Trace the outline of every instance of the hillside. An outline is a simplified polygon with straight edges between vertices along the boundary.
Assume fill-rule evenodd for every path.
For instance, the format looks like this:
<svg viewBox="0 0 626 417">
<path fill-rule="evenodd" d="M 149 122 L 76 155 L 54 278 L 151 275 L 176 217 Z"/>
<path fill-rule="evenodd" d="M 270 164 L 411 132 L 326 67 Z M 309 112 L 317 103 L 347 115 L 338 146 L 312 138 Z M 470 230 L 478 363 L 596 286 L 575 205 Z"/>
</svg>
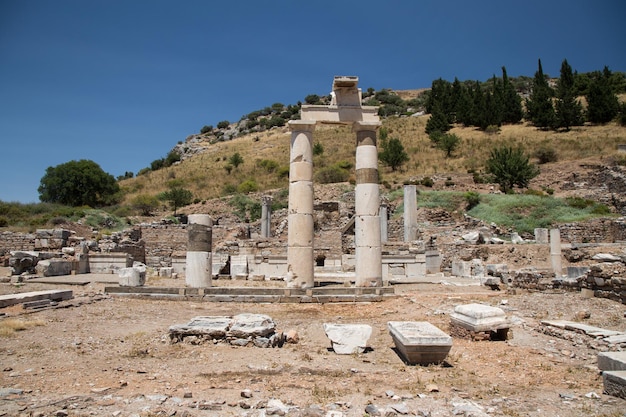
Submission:
<svg viewBox="0 0 626 417">
<path fill-rule="evenodd" d="M 586 159 L 606 160 L 620 157 L 617 153 L 617 145 L 626 142 L 626 129 L 614 123 L 601 126 L 580 126 L 565 132 L 543 131 L 527 124 L 504 125 L 498 133 L 489 134 L 474 128 L 456 126 L 450 131 L 461 138 L 461 143 L 450 158 L 446 158 L 444 152 L 434 147 L 424 129 L 429 116 L 393 117 L 382 120 L 382 128 L 387 129 L 388 137 L 400 139 L 410 159 L 401 169 L 395 172 L 381 164 L 380 169 L 381 182 L 390 192 L 408 181 L 419 180 L 425 176 L 453 177 L 483 170 L 485 161 L 493 147 L 501 144 L 520 145 L 532 156 L 538 149 L 553 149 L 560 164 Z M 265 132 L 255 132 L 224 141 L 203 140 L 202 135 L 192 135 L 173 149 L 184 149 L 188 152 L 183 160 L 169 167 L 146 173 L 120 182 L 125 193 L 124 204 L 140 194 L 154 195 L 167 190 L 168 183 L 175 180 L 179 185 L 191 190 L 197 202 L 235 194 L 239 185 L 247 181 L 259 191 L 286 188 L 288 184 L 289 147 L 290 135 L 288 127 L 275 127 Z M 354 139 L 349 127 L 334 126 L 318 126 L 314 135 L 314 141 L 322 145 L 323 153 L 315 157 L 315 171 L 340 163 L 354 171 Z M 243 157 L 243 163 L 229 172 L 226 168 L 229 158 L 237 152 Z M 542 171 L 549 171 L 551 164 L 541 165 Z"/>
</svg>

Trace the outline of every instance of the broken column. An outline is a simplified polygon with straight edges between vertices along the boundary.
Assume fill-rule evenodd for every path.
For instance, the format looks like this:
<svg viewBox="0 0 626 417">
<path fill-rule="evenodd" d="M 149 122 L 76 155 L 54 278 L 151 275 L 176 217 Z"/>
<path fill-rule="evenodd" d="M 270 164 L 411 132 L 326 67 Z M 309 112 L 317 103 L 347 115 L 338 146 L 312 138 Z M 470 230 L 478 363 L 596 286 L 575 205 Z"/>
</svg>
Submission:
<svg viewBox="0 0 626 417">
<path fill-rule="evenodd" d="M 404 229 L 404 241 L 407 242 L 413 241 L 417 239 L 417 210 L 416 189 L 416 185 L 404 185 L 404 209 L 403 213 Z"/>
<path fill-rule="evenodd" d="M 550 248 L 551 262 L 553 270 L 557 278 L 562 276 L 562 267 L 561 250 L 560 229 L 550 229 Z"/>
<path fill-rule="evenodd" d="M 387 202 L 382 202 L 379 209 L 380 224 L 381 230 L 381 242 L 384 242 L 388 241 L 388 206 Z"/>
<path fill-rule="evenodd" d="M 212 248 L 212 220 L 210 216 L 206 214 L 192 214 L 188 216 L 188 223 L 187 227 L 188 235 L 188 243 L 186 257 L 186 285 L 195 288 L 211 287 L 212 258 L 211 252 Z"/>
<path fill-rule="evenodd" d="M 269 238 L 271 234 L 271 209 L 272 199 L 270 195 L 266 195 L 262 197 L 262 204 L 261 227 L 261 238 Z"/>
<path fill-rule="evenodd" d="M 313 219 L 313 163 L 312 136 L 315 126 L 315 121 L 294 120 L 288 123 L 291 130 L 290 161 L 288 219 L 288 249 L 287 254 L 288 270 L 287 287 L 310 288 L 314 286 L 314 268 L 313 245 L 314 228 Z"/>
<path fill-rule="evenodd" d="M 355 269 L 355 286 L 382 286 L 382 261 L 381 238 L 379 210 L 380 205 L 378 179 L 378 155 L 376 145 L 376 130 L 381 124 L 377 122 L 355 122 L 353 128 L 356 133 L 356 177 L 355 200 L 355 258 L 356 262 Z"/>
</svg>

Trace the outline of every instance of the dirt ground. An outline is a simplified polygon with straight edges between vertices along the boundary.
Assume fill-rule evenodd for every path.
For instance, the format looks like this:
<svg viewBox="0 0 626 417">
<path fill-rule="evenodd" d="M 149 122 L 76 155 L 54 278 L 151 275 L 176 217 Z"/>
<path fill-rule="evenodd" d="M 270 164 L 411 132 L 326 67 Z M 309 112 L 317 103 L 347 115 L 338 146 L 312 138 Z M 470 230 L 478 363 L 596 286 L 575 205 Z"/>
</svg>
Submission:
<svg viewBox="0 0 626 417">
<path fill-rule="evenodd" d="M 583 298 L 580 293 L 566 292 L 541 293 L 494 291 L 475 285 L 414 284 L 395 287 L 397 296 L 381 302 L 321 304 L 278 304 L 218 303 L 115 297 L 104 294 L 104 285 L 68 286 L 29 283 L 19 287 L 6 283 L 0 284 L 0 294 L 48 289 L 73 289 L 75 298 L 48 309 L 27 312 L 18 306 L 2 309 L 6 317 L 30 322 L 36 326 L 0 338 L 0 416 L 263 416 L 267 415 L 318 416 L 406 415 L 417 416 L 626 416 L 626 400 L 604 395 L 601 376 L 595 364 L 599 346 L 589 336 L 573 333 L 564 338 L 543 333 L 541 319 L 575 320 L 612 330 L 626 331 L 625 306 L 607 299 Z M 449 333 L 449 314 L 457 304 L 477 302 L 503 308 L 513 323 L 508 341 L 475 341 L 454 337 L 452 349 L 443 365 L 409 366 L 399 358 L 387 329 L 387 321 L 427 321 Z M 300 342 L 279 348 L 236 347 L 223 343 L 169 343 L 168 326 L 185 323 L 195 316 L 234 315 L 246 312 L 268 314 L 282 331 L 296 330 Z M 374 328 L 365 354 L 335 355 L 323 330 L 323 323 L 366 323 Z M 181 286 L 179 280 L 170 286 Z"/>
</svg>

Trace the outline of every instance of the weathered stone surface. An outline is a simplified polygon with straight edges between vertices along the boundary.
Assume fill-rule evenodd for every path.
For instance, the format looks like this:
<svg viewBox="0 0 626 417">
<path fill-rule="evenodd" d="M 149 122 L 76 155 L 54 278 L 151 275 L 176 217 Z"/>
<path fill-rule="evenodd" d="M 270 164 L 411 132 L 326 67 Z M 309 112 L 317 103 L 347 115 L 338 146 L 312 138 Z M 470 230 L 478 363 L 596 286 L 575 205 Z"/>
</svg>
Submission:
<svg viewBox="0 0 626 417">
<path fill-rule="evenodd" d="M 443 361 L 449 352 L 452 346 L 452 338 L 435 326 L 428 322 L 398 321 L 388 322 L 388 328 L 396 347 L 406 362 L 410 364 L 420 364 L 437 363 Z"/>
<path fill-rule="evenodd" d="M 603 378 L 604 392 L 609 395 L 617 397 L 626 399 L 626 371 L 622 370 L 623 371 L 606 371 L 602 373 Z"/>
<path fill-rule="evenodd" d="M 146 276 L 146 266 L 140 263 L 136 263 L 133 267 L 127 268 L 121 268 L 118 273 L 119 279 L 120 277 L 119 284 L 121 286 L 142 286 L 145 284 Z"/>
<path fill-rule="evenodd" d="M 456 306 L 454 312 L 450 314 L 451 322 L 453 324 L 474 332 L 495 331 L 501 329 L 509 328 L 510 324 L 506 318 L 504 311 L 499 308 L 476 303 Z"/>
<path fill-rule="evenodd" d="M 243 313 L 245 314 L 240 314 L 233 317 L 233 321 L 229 330 L 229 336 L 242 338 L 259 336 L 264 337 L 272 334 L 275 330 L 276 326 L 272 318 L 266 315 L 258 314 L 253 314 Z"/>
<path fill-rule="evenodd" d="M 67 275 L 71 274 L 72 268 L 72 262 L 64 259 L 49 259 L 47 260 L 42 260 L 38 262 L 35 268 L 37 274 L 47 277 L 52 276 L 58 276 Z"/>
<path fill-rule="evenodd" d="M 600 352 L 597 357 L 598 369 L 602 371 L 626 371 L 626 351 L 619 351 L 617 352 Z"/>
<path fill-rule="evenodd" d="M 592 257 L 592 259 L 601 262 L 622 262 L 622 258 L 618 256 L 606 253 L 598 253 Z"/>
<path fill-rule="evenodd" d="M 346 324 L 324 323 L 323 325 L 325 333 L 330 340 L 333 350 L 338 354 L 347 354 L 360 353 L 364 352 L 372 332 L 371 326 L 363 324 Z"/>
</svg>

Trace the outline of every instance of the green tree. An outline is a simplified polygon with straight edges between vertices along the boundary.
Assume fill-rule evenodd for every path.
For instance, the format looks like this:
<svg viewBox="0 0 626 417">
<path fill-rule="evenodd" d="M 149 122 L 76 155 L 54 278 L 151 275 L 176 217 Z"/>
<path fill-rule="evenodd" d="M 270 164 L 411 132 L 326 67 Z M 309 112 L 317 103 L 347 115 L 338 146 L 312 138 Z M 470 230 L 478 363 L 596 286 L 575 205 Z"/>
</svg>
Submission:
<svg viewBox="0 0 626 417">
<path fill-rule="evenodd" d="M 501 146 L 491 150 L 489 159 L 486 162 L 486 171 L 493 176 L 494 181 L 499 184 L 502 192 L 507 193 L 513 190 L 514 186 L 522 188 L 527 187 L 530 180 L 539 174 L 539 169 L 533 164 L 529 162 L 529 158 L 520 147 L 515 148 L 507 146 Z"/>
<path fill-rule="evenodd" d="M 382 152 L 379 153 L 379 160 L 390 167 L 391 167 L 392 171 L 396 171 L 399 167 L 409 160 L 409 157 L 404 148 L 401 142 L 398 138 L 392 138 L 381 142 Z"/>
<path fill-rule="evenodd" d="M 445 152 L 447 158 L 449 158 L 460 143 L 461 139 L 457 135 L 448 133 L 446 134 L 440 135 L 437 141 L 437 147 Z"/>
<path fill-rule="evenodd" d="M 323 154 L 324 153 L 324 149 L 323 145 L 319 142 L 315 142 L 312 149 L 313 153 L 314 156 L 318 156 Z"/>
<path fill-rule="evenodd" d="M 538 69 L 534 77 L 532 91 L 529 98 L 526 100 L 527 118 L 537 127 L 543 129 L 552 128 L 555 123 L 555 112 L 552 102 L 553 92 L 548 83 L 542 69 L 541 60 L 538 60 Z"/>
<path fill-rule="evenodd" d="M 159 205 L 159 201 L 157 197 L 152 195 L 144 194 L 139 194 L 132 199 L 130 204 L 132 208 L 139 211 L 143 216 L 151 216 L 156 209 L 157 209 Z"/>
<path fill-rule="evenodd" d="M 609 122 L 615 118 L 619 111 L 619 102 L 612 88 L 611 83 L 612 73 L 606 66 L 602 72 L 595 73 L 589 87 L 589 92 L 586 97 L 588 106 L 587 109 L 587 117 L 590 122 L 603 124 Z"/>
<path fill-rule="evenodd" d="M 555 128 L 568 130 L 572 126 L 579 126 L 583 124 L 583 115 L 582 106 L 575 96 L 574 89 L 574 76 L 571 67 L 565 59 L 561 66 L 559 83 L 557 89 L 557 100 L 555 106 L 555 113 L 556 119 L 555 124 Z"/>
<path fill-rule="evenodd" d="M 433 107 L 431 115 L 426 124 L 425 131 L 429 135 L 435 132 L 439 132 L 443 133 L 448 131 L 451 127 L 448 121 L 447 117 L 439 104 L 435 103 Z"/>
<path fill-rule="evenodd" d="M 206 125 L 201 128 L 200 133 L 203 134 L 209 133 L 213 130 L 213 126 L 209 125 Z"/>
<path fill-rule="evenodd" d="M 236 152 L 228 159 L 229 164 L 236 168 L 244 162 L 244 160 L 242 156 L 237 152 Z"/>
<path fill-rule="evenodd" d="M 523 111 L 521 103 L 521 99 L 514 86 L 509 79 L 504 65 L 502 68 L 503 90 L 503 107 L 502 122 L 505 123 L 512 124 L 519 123 L 523 117 Z"/>
<path fill-rule="evenodd" d="M 228 128 L 230 124 L 228 120 L 225 120 L 221 121 L 217 124 L 217 128 L 222 129 Z"/>
<path fill-rule="evenodd" d="M 163 192 L 158 195 L 159 200 L 170 202 L 169 203 L 174 212 L 174 216 L 176 213 L 178 208 L 190 204 L 193 200 L 193 196 L 192 192 L 184 188 L 177 186 L 173 186 L 167 191 Z"/>
<path fill-rule="evenodd" d="M 83 206 L 98 207 L 116 203 L 119 199 L 120 188 L 113 176 L 103 171 L 99 165 L 93 161 L 84 159 L 78 161 L 74 160 L 52 167 L 47 168 L 45 174 L 41 179 L 38 189 L 40 202 L 58 203 L 71 206 Z"/>
</svg>

